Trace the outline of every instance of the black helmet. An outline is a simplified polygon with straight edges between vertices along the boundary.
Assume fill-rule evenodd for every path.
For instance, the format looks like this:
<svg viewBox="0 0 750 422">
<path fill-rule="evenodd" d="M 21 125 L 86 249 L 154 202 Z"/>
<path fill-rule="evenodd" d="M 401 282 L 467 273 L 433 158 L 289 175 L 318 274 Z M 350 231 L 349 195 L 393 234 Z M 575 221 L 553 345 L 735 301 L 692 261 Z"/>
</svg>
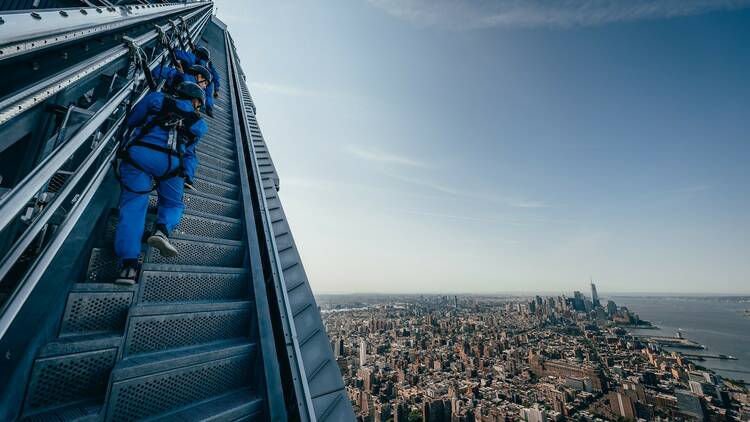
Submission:
<svg viewBox="0 0 750 422">
<path fill-rule="evenodd" d="M 208 49 L 206 47 L 202 46 L 198 46 L 195 50 L 195 56 L 204 60 L 209 61 L 210 59 L 210 53 Z"/>
<path fill-rule="evenodd" d="M 176 97 L 183 99 L 196 99 L 200 100 L 202 104 L 205 104 L 205 93 L 203 89 L 194 82 L 181 82 L 176 91 Z"/>
<path fill-rule="evenodd" d="M 210 71 L 204 66 L 200 65 L 193 65 L 188 68 L 188 71 L 193 74 L 198 74 L 202 75 L 204 79 L 210 83 L 212 80 L 212 75 Z"/>
</svg>

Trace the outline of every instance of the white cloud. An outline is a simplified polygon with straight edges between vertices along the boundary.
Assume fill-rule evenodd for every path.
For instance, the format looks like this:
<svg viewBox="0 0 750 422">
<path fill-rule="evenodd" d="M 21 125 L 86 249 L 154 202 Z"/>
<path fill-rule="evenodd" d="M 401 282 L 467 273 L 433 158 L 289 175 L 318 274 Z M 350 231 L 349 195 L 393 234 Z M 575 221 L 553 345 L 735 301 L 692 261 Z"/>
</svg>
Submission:
<svg viewBox="0 0 750 422">
<path fill-rule="evenodd" d="M 716 10 L 730 10 L 750 7 L 750 0 L 559 0 L 367 0 L 370 4 L 394 16 L 420 25 L 456 28 L 521 27 L 533 27 L 544 26 L 561 27 L 598 25 L 615 22 L 694 15 Z"/>
<path fill-rule="evenodd" d="M 366 148 L 350 145 L 345 148 L 346 152 L 358 158 L 368 161 L 387 164 L 393 164 L 411 167 L 417 167 L 424 168 L 428 166 L 423 162 L 401 155 L 394 154 L 370 148 Z"/>
</svg>

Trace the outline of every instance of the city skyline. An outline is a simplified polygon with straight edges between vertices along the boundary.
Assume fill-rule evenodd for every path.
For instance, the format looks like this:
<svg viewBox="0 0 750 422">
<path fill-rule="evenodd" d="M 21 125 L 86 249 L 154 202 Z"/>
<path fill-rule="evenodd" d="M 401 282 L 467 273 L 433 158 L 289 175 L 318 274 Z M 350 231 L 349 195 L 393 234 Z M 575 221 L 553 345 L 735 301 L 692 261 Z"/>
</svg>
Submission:
<svg viewBox="0 0 750 422">
<path fill-rule="evenodd" d="M 750 25 L 749 2 L 705 1 L 608 2 L 604 5 L 583 7 L 591 2 L 565 2 L 569 9 L 552 6 L 550 2 L 397 2 L 378 0 L 330 4 L 218 1 L 218 14 L 232 29 L 258 110 L 258 116 L 281 179 L 281 194 L 314 292 L 486 292 L 563 291 L 571 282 L 595 276 L 604 292 L 749 294 L 750 258 L 748 252 L 750 196 L 747 165 L 750 85 L 748 81 Z"/>
<path fill-rule="evenodd" d="M 347 297 L 328 296 L 319 299 L 332 349 L 345 380 L 347 392 L 360 422 L 497 422 L 515 420 L 539 422 L 575 420 L 746 420 L 750 413 L 746 377 L 746 350 L 734 356 L 720 350 L 729 346 L 720 342 L 702 344 L 686 336 L 700 333 L 700 325 L 690 325 L 686 335 L 670 333 L 639 316 L 640 306 L 624 306 L 611 300 L 597 304 L 592 285 L 591 300 L 579 291 L 568 292 L 568 296 L 515 298 L 459 297 L 447 295 L 405 295 L 395 299 L 354 295 Z M 735 335 L 743 330 L 731 328 Z M 730 328 L 717 326 L 718 331 Z"/>
</svg>

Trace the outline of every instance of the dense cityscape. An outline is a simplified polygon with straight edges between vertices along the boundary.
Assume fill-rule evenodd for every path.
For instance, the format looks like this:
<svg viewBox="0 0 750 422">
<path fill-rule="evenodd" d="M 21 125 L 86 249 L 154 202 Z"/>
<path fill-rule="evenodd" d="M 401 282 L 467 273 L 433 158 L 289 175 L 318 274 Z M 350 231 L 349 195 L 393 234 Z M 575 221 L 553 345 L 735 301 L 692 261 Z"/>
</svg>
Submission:
<svg viewBox="0 0 750 422">
<path fill-rule="evenodd" d="M 722 378 L 679 351 L 702 347 L 681 336 L 670 337 L 642 336 L 631 333 L 634 328 L 649 329 L 651 324 L 640 319 L 636 313 L 609 300 L 601 300 L 592 282 L 590 297 L 576 290 L 572 296 L 542 297 L 415 295 L 393 296 L 323 296 L 318 299 L 334 353 L 342 373 L 358 420 L 364 422 L 409 421 L 450 422 L 651 420 L 702 421 L 750 421 L 750 399 L 744 382 Z"/>
</svg>

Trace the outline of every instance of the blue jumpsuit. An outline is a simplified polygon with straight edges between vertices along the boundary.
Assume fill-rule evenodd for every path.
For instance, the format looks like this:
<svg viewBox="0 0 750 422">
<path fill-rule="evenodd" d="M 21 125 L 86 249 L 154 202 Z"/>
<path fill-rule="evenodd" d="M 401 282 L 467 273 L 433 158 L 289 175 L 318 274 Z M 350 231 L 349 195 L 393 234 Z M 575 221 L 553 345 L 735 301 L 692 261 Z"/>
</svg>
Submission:
<svg viewBox="0 0 750 422">
<path fill-rule="evenodd" d="M 179 72 L 175 68 L 167 66 L 159 66 L 151 72 L 157 84 L 160 79 L 165 79 L 165 87 L 174 87 L 176 81 L 192 82 L 197 84 L 197 81 L 194 75 Z M 195 151 L 195 142 L 185 151 L 183 158 L 183 165 L 188 183 L 193 181 L 195 170 L 199 163 Z"/>
<path fill-rule="evenodd" d="M 148 194 L 141 194 L 122 188 L 119 205 L 119 220 L 115 237 L 115 251 L 119 260 L 138 258 L 145 224 L 145 218 L 148 206 Z M 134 146 L 129 149 L 130 156 L 145 172 L 133 166 L 126 161 L 121 162 L 120 172 L 122 183 L 134 191 L 145 191 L 151 188 L 153 176 L 160 176 L 179 167 L 178 158 L 143 146 Z M 184 208 L 182 200 L 184 181 L 182 177 L 176 176 L 160 182 L 157 189 L 158 199 L 157 224 L 163 224 L 170 233 L 180 221 Z M 140 134 L 141 127 L 156 117 L 162 106 L 165 95 L 158 91 L 147 95 L 133 108 L 127 120 L 127 125 L 134 129 L 131 139 L 136 139 Z M 187 176 L 192 178 L 196 169 L 195 146 L 207 131 L 207 126 L 202 118 L 191 126 L 190 132 L 196 136 L 194 143 L 183 152 L 183 164 Z M 163 147 L 167 147 L 168 132 L 157 125 L 141 138 L 142 142 L 154 144 Z M 179 99 L 175 101 L 181 111 L 193 112 L 193 106 L 189 100 Z"/>
<path fill-rule="evenodd" d="M 187 67 L 197 64 L 202 65 L 208 68 L 212 75 L 212 81 L 205 90 L 207 102 L 207 109 L 212 109 L 214 104 L 213 93 L 215 92 L 219 92 L 220 88 L 220 77 L 212 62 L 203 60 L 196 57 L 193 53 L 178 49 L 175 51 L 175 55 L 178 60 L 184 62 Z"/>
</svg>

